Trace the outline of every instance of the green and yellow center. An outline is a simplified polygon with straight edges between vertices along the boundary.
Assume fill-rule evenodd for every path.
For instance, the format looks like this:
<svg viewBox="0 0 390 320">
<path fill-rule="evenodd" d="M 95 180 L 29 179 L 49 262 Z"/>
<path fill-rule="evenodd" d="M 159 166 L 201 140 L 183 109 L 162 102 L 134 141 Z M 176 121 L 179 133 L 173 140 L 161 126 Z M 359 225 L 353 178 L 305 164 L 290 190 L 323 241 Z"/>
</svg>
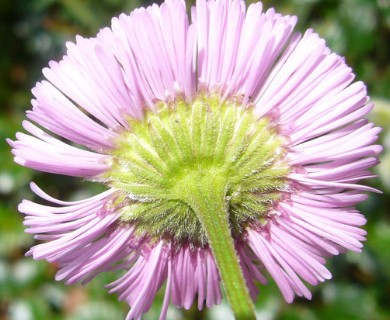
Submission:
<svg viewBox="0 0 390 320">
<path fill-rule="evenodd" d="M 215 201 L 222 206 L 229 224 L 231 235 L 236 239 L 242 235 L 247 226 L 257 222 L 264 223 L 273 204 L 279 200 L 287 186 L 286 179 L 289 168 L 283 163 L 284 149 L 284 141 L 266 118 L 256 119 L 251 106 L 244 107 L 233 101 L 222 101 L 216 96 L 209 97 L 203 96 L 189 103 L 182 100 L 171 103 L 159 103 L 156 112 L 147 111 L 143 121 L 129 119 L 130 130 L 122 132 L 116 142 L 118 147 L 112 152 L 112 169 L 103 177 L 111 187 L 117 189 L 121 195 L 117 200 L 121 206 L 121 222 L 134 225 L 138 233 L 157 239 L 167 239 L 179 243 L 188 243 L 202 246 L 209 244 L 202 219 L 197 212 L 207 210 L 212 220 Z M 199 198 L 205 208 L 197 208 Z"/>
</svg>

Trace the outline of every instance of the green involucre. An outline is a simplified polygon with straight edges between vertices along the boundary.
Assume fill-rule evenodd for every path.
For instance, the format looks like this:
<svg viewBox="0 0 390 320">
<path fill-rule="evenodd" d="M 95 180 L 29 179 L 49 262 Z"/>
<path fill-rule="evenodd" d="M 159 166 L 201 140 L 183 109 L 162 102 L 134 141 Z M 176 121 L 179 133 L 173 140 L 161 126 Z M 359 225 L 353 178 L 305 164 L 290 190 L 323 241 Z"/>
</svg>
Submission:
<svg viewBox="0 0 390 320">
<path fill-rule="evenodd" d="M 222 101 L 216 96 L 203 96 L 190 103 L 179 101 L 158 104 L 157 113 L 147 112 L 143 121 L 129 119 L 131 130 L 122 132 L 117 142 L 117 148 L 112 153 L 112 169 L 102 177 L 114 188 L 120 190 L 122 195 L 118 200 L 125 204 L 122 208 L 121 221 L 136 226 L 139 233 L 158 238 L 166 238 L 179 243 L 186 242 L 197 245 L 207 245 L 208 241 L 204 228 L 191 203 L 191 190 L 201 181 L 206 189 L 212 184 L 212 180 L 217 178 L 224 187 L 223 199 L 227 212 L 232 235 L 235 239 L 240 236 L 247 225 L 265 218 L 271 205 L 279 200 L 286 187 L 286 176 L 289 168 L 282 164 L 283 152 L 283 141 L 266 118 L 256 119 L 251 108 L 245 108 L 233 101 Z"/>
</svg>

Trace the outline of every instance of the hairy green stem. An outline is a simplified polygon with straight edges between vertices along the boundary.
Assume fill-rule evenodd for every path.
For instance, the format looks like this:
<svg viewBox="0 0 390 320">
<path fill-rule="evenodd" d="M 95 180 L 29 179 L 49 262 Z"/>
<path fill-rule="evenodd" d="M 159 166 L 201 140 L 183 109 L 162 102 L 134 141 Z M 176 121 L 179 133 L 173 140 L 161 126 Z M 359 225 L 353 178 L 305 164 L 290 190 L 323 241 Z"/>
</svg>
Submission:
<svg viewBox="0 0 390 320">
<path fill-rule="evenodd" d="M 196 178 L 190 175 L 180 182 L 180 193 L 188 204 L 194 210 L 204 229 L 222 280 L 222 283 L 229 302 L 236 319 L 240 320 L 255 319 L 254 308 L 240 265 L 238 256 L 234 246 L 234 242 L 231 234 L 226 203 L 226 180 L 217 174 L 210 176 L 210 170 L 206 171 L 198 171 Z"/>
</svg>

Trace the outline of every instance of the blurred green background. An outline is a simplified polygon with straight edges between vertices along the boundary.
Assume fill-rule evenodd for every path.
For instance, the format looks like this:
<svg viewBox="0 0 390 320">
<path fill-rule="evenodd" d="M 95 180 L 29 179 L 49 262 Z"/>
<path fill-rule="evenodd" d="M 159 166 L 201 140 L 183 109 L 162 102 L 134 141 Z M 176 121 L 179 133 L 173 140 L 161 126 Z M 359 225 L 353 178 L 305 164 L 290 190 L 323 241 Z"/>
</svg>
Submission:
<svg viewBox="0 0 390 320">
<path fill-rule="evenodd" d="M 9 147 L 5 142 L 6 137 L 15 138 L 15 132 L 20 130 L 25 111 L 30 108 L 31 90 L 35 82 L 42 79 L 41 69 L 46 66 L 49 60 L 59 60 L 65 52 L 65 42 L 74 40 L 76 34 L 93 37 L 101 27 L 109 25 L 111 17 L 148 3 L 140 0 L 0 0 L 0 197 L 0 320 L 28 320 L 57 319 L 76 320 L 123 319 L 128 309 L 126 304 L 118 302 L 116 296 L 108 295 L 103 285 L 114 279 L 116 275 L 102 275 L 86 286 L 66 286 L 53 280 L 57 266 L 44 262 L 25 258 L 24 254 L 33 243 L 32 237 L 23 233 L 22 216 L 16 211 L 17 204 L 24 198 L 34 199 L 28 187 L 29 181 L 33 180 L 51 195 L 65 199 L 86 197 L 98 192 L 97 186 L 71 178 L 65 178 L 37 172 L 15 165 L 12 160 Z M 376 168 L 380 178 L 368 183 L 384 191 L 383 195 L 373 195 L 359 207 L 366 214 L 368 221 L 366 228 L 369 233 L 363 253 L 359 254 L 350 253 L 330 260 L 327 265 L 333 274 L 333 279 L 312 289 L 314 295 L 312 301 L 298 299 L 291 305 L 285 304 L 274 285 L 262 288 L 257 304 L 258 319 L 301 319 L 305 320 L 326 319 L 362 319 L 367 320 L 390 319 L 390 216 L 389 211 L 390 173 L 390 0 L 263 0 L 266 9 L 272 6 L 284 14 L 296 14 L 299 18 L 298 31 L 311 27 L 326 39 L 331 49 L 346 57 L 347 62 L 355 71 L 358 79 L 365 81 L 376 106 L 371 116 L 373 121 L 384 128 L 380 139 L 386 148 L 381 157 L 382 164 Z M 225 303 L 209 311 L 199 312 L 195 309 L 184 312 L 170 307 L 168 319 L 231 319 L 229 308 Z M 163 298 L 161 293 L 150 311 L 143 319 L 157 319 Z"/>
</svg>

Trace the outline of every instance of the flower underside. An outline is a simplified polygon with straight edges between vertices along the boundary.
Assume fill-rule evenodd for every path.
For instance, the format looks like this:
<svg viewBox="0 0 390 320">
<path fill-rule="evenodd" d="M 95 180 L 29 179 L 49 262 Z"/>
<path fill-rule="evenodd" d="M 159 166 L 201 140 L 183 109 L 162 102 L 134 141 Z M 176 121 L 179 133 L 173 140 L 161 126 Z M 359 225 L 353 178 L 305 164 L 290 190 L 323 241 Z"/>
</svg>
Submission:
<svg viewBox="0 0 390 320">
<path fill-rule="evenodd" d="M 232 100 L 222 101 L 216 96 L 201 96 L 189 103 L 181 100 L 170 103 L 160 102 L 156 112 L 148 111 L 142 121 L 129 119 L 130 130 L 122 132 L 116 142 L 117 147 L 112 153 L 111 168 L 102 178 L 113 188 L 118 190 L 120 195 L 115 204 L 121 208 L 121 223 L 135 225 L 140 235 L 158 239 L 165 238 L 180 244 L 186 243 L 203 246 L 208 244 L 207 235 L 193 205 L 194 190 L 200 186 L 205 193 L 216 184 L 220 188 L 232 235 L 235 239 L 239 238 L 247 226 L 255 222 L 265 223 L 271 205 L 280 199 L 287 186 L 286 178 L 289 168 L 282 162 L 284 154 L 283 140 L 267 118 L 257 119 L 254 115 L 250 106 L 244 107 Z"/>
</svg>

